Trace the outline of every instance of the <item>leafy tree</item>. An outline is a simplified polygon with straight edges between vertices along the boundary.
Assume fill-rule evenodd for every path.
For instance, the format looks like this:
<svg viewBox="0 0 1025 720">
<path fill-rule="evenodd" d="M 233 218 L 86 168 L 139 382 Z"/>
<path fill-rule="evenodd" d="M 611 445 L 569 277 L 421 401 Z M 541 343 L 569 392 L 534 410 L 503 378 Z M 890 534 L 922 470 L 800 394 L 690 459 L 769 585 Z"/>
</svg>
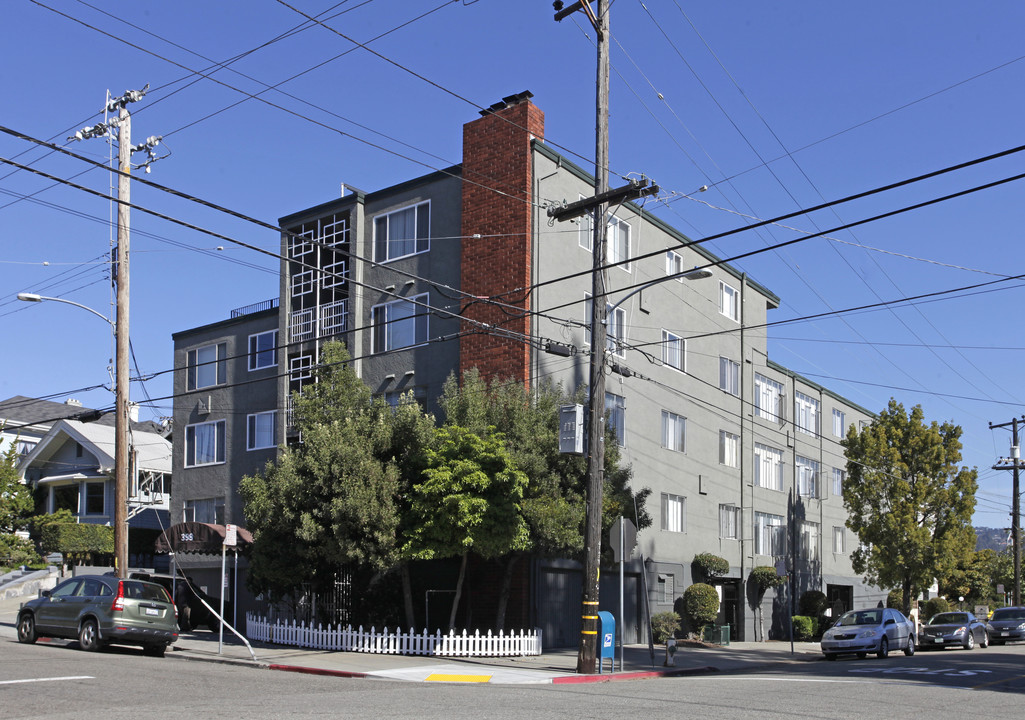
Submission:
<svg viewBox="0 0 1025 720">
<path fill-rule="evenodd" d="M 449 626 L 454 626 L 468 555 L 471 551 L 486 559 L 501 556 L 513 551 L 526 549 L 529 544 L 528 527 L 520 512 L 520 505 L 527 482 L 526 476 L 516 468 L 501 436 L 492 431 L 481 437 L 461 427 L 449 425 L 438 430 L 439 441 L 437 449 L 428 450 L 428 465 L 423 474 L 423 481 L 412 488 L 410 510 L 415 522 L 409 529 L 403 551 L 409 557 L 416 559 L 460 557 L 461 563 Z"/>
<path fill-rule="evenodd" d="M 696 583 L 688 587 L 683 596 L 685 610 L 692 627 L 696 629 L 699 638 L 705 626 L 715 622 L 718 615 L 720 602 L 717 591 L 710 585 L 703 583 Z"/>
<path fill-rule="evenodd" d="M 697 553 L 692 560 L 692 565 L 702 579 L 708 581 L 724 576 L 729 572 L 730 567 L 729 563 L 726 559 L 711 553 Z"/>
<path fill-rule="evenodd" d="M 942 577 L 973 550 L 976 538 L 970 523 L 975 504 L 976 470 L 958 466 L 961 460 L 961 427 L 948 423 L 925 423 L 922 408 L 915 405 L 910 414 L 892 398 L 886 410 L 860 433 L 852 426 L 843 442 L 848 462 L 843 488 L 844 503 L 849 515 L 847 524 L 858 536 L 862 545 L 852 553 L 852 565 L 857 573 L 865 573 L 866 581 L 880 587 L 899 587 L 904 595 L 901 608 L 907 615 L 913 598 L 936 577 Z"/>
<path fill-rule="evenodd" d="M 765 641 L 764 623 L 763 618 L 762 605 L 765 593 L 768 589 L 782 586 L 786 581 L 786 576 L 780 576 L 773 566 L 755 566 L 749 576 L 749 581 L 753 588 L 751 595 L 758 617 L 758 631 L 761 641 Z"/>
<path fill-rule="evenodd" d="M 1009 564 L 1002 559 L 1000 554 L 989 548 L 985 548 L 969 554 L 941 579 L 939 585 L 940 593 L 953 599 L 962 596 L 969 605 L 982 604 L 992 604 L 996 600 L 1003 600 L 996 592 L 997 585 L 1003 582 L 1002 577 L 1004 566 Z M 1011 559 L 1009 553 L 1006 558 Z M 1009 583 L 1004 587 L 1010 587 Z"/>
<path fill-rule="evenodd" d="M 34 507 L 31 491 L 21 481 L 17 470 L 18 456 L 15 444 L 11 443 L 8 447 L 0 456 L 0 535 L 12 534 L 25 526 Z"/>
</svg>

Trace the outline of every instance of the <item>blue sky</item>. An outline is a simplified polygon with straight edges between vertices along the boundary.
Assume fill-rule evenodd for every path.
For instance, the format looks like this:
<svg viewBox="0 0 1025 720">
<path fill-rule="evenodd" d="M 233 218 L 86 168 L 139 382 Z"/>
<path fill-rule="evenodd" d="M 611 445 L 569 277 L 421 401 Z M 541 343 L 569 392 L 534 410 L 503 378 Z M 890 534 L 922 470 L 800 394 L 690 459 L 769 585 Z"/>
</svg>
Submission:
<svg viewBox="0 0 1025 720">
<path fill-rule="evenodd" d="M 556 24 L 550 2 L 487 0 L 164 2 L 9 0 L 4 5 L 2 126 L 63 145 L 76 128 L 97 123 L 106 97 L 151 84 L 149 95 L 132 107 L 134 141 L 163 134 L 166 153 L 146 178 L 274 225 L 279 217 L 337 196 L 341 182 L 372 191 L 460 161 L 462 125 L 502 97 L 529 89 L 546 116 L 546 139 L 588 169 L 594 154 L 594 34 L 582 14 Z M 654 179 L 664 192 L 645 206 L 696 239 L 1023 145 L 1024 4 L 1005 0 L 972 5 L 948 0 L 859 3 L 783 2 L 687 3 L 682 0 L 616 0 L 611 5 L 612 55 L 610 150 L 613 183 L 634 172 Z M 1025 293 L 1019 280 L 913 302 L 772 327 L 769 357 L 877 412 L 894 396 L 907 407 L 921 403 L 928 418 L 963 426 L 964 462 L 980 469 L 978 525 L 1008 526 L 1010 473 L 989 468 L 1010 446 L 1010 431 L 988 429 L 1022 414 L 1020 314 Z M 104 261 L 111 245 L 110 204 L 102 198 L 3 164 L 0 168 L 0 325 L 6 341 L 0 359 L 0 396 L 75 397 L 96 408 L 111 405 L 110 380 L 106 368 L 114 351 L 102 320 L 65 305 L 19 303 L 13 298 L 24 291 L 67 298 L 111 316 L 112 293 Z M 765 253 L 734 263 L 783 299 L 769 320 L 780 321 L 986 283 L 1021 274 L 1022 180 Z M 171 396 L 172 332 L 228 318 L 231 309 L 277 296 L 277 263 L 273 258 L 136 211 L 132 216 L 131 333 L 138 365 L 150 398 Z M 712 250 L 726 258 L 1018 175 L 1025 160 L 1019 154 L 712 243 Z M 275 253 L 278 233 L 133 183 L 133 203 Z M 5 134 L 0 136 L 0 156 L 106 194 L 111 178 L 103 171 Z M 69 149 L 104 163 L 109 155 L 103 140 L 69 144 Z M 170 400 L 157 400 L 141 417 L 170 416 Z M 308 23 L 298 11 L 322 17 L 333 30 Z M 133 400 L 147 397 L 135 383 Z"/>
</svg>

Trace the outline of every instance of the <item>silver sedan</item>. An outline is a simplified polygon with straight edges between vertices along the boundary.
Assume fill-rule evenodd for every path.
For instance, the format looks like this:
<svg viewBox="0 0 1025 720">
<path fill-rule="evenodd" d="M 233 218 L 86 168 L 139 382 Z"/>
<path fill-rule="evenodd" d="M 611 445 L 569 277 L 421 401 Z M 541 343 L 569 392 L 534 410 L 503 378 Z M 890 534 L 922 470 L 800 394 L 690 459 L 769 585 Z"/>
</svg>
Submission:
<svg viewBox="0 0 1025 720">
<path fill-rule="evenodd" d="M 891 649 L 903 651 L 905 655 L 910 656 L 914 654 L 916 646 L 915 628 L 913 623 L 897 610 L 889 608 L 871 608 L 871 609 L 851 611 L 841 616 L 834 625 L 823 634 L 820 645 L 826 660 L 835 660 L 839 654 L 856 654 L 863 659 L 871 651 L 881 658 L 887 657 Z"/>
</svg>

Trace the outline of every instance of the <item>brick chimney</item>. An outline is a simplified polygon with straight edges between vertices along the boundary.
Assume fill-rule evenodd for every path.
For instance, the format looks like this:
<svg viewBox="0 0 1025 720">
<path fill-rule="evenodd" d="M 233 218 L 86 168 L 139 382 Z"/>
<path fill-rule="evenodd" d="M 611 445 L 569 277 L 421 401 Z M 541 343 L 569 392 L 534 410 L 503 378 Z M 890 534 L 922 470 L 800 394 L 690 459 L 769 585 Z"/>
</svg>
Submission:
<svg viewBox="0 0 1025 720">
<path fill-rule="evenodd" d="M 497 326 L 514 333 L 528 335 L 532 329 L 529 317 L 532 249 L 532 183 L 531 140 L 543 140 L 545 114 L 530 101 L 531 93 L 523 92 L 509 97 L 481 112 L 482 117 L 463 126 L 461 290 L 477 297 L 501 296 L 501 300 L 518 308 L 522 315 L 512 308 L 500 309 L 480 301 L 465 308 L 464 317 Z M 529 384 L 531 348 L 525 343 L 491 334 L 477 333 L 460 338 L 460 373 L 476 366 L 484 379 L 514 379 Z M 473 330 L 475 325 L 463 322 L 462 330 Z"/>
</svg>

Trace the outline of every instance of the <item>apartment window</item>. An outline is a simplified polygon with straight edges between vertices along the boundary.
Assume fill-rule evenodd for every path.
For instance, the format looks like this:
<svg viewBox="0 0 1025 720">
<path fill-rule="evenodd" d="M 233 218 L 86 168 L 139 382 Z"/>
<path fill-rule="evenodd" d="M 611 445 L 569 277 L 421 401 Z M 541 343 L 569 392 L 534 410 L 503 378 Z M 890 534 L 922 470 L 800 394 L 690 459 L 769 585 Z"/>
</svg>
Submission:
<svg viewBox="0 0 1025 720">
<path fill-rule="evenodd" d="M 754 451 L 754 463 L 755 481 L 757 486 L 779 491 L 783 491 L 783 451 L 755 442 Z"/>
<path fill-rule="evenodd" d="M 675 576 L 671 574 L 660 574 L 658 576 L 658 601 L 660 604 L 673 605 L 675 601 Z"/>
<path fill-rule="evenodd" d="M 226 383 L 226 342 L 200 347 L 187 352 L 187 390 L 191 391 Z"/>
<path fill-rule="evenodd" d="M 212 498 L 189 500 L 184 502 L 184 521 L 224 525 L 224 497 Z"/>
<path fill-rule="evenodd" d="M 105 483 L 101 482 L 90 482 L 85 484 L 86 495 L 85 498 L 85 515 L 105 515 Z"/>
<path fill-rule="evenodd" d="M 662 412 L 662 446 L 667 449 L 679 452 L 686 452 L 686 418 L 671 412 L 664 410 Z"/>
<path fill-rule="evenodd" d="M 761 555 L 781 556 L 785 554 L 786 548 L 786 528 L 783 516 L 765 513 L 755 512 L 755 553 Z"/>
<path fill-rule="evenodd" d="M 685 513 L 686 505 L 686 498 L 682 496 L 665 493 L 661 493 L 661 529 L 670 532 L 686 532 L 686 517 Z"/>
<path fill-rule="evenodd" d="M 314 274 L 312 270 L 308 270 L 293 274 L 291 280 L 291 293 L 294 298 L 312 292 L 314 288 Z"/>
<path fill-rule="evenodd" d="M 221 463 L 225 463 L 225 420 L 215 421 L 190 425 L 185 428 L 185 467 L 191 467 Z"/>
<path fill-rule="evenodd" d="M 247 450 L 254 450 L 275 447 L 276 410 L 247 415 Z"/>
<path fill-rule="evenodd" d="M 429 296 L 425 293 L 406 300 L 399 300 L 372 307 L 373 352 L 379 353 L 426 343 L 428 339 L 428 314 L 426 304 Z"/>
<path fill-rule="evenodd" d="M 273 330 L 249 336 L 249 371 L 276 366 L 277 330 Z"/>
<path fill-rule="evenodd" d="M 625 357 L 625 309 L 621 307 L 613 308 L 612 304 L 606 303 L 606 350 L 620 357 Z M 585 344 L 592 344 L 590 330 L 592 309 L 590 293 L 585 296 L 585 316 L 584 320 L 585 330 Z"/>
<path fill-rule="evenodd" d="M 664 329 L 662 331 L 662 362 L 666 365 L 680 371 L 686 371 L 686 342 L 682 337 Z"/>
<path fill-rule="evenodd" d="M 845 436 L 846 423 L 845 414 L 843 411 L 836 409 L 832 409 L 833 429 L 833 436 L 841 438 Z"/>
<path fill-rule="evenodd" d="M 608 419 L 608 425 L 614 432 L 619 446 L 625 446 L 625 397 L 606 392 L 605 397 L 605 409 Z"/>
<path fill-rule="evenodd" d="M 773 421 L 782 422 L 782 410 L 783 388 L 782 384 L 760 374 L 755 373 L 755 412 L 756 416 Z"/>
<path fill-rule="evenodd" d="M 720 464 L 730 467 L 739 467 L 739 436 L 726 430 L 720 430 L 719 437 L 719 460 Z"/>
<path fill-rule="evenodd" d="M 629 223 L 614 216 L 610 216 L 607 225 L 606 245 L 607 263 L 612 264 L 629 260 L 631 253 L 631 228 Z M 578 244 L 590 252 L 593 248 L 593 214 L 588 213 L 583 218 L 578 231 Z M 620 266 L 627 271 L 631 270 L 629 261 Z"/>
<path fill-rule="evenodd" d="M 726 357 L 720 357 L 719 372 L 719 377 L 720 389 L 734 396 L 739 396 L 740 392 L 740 364 Z"/>
<path fill-rule="evenodd" d="M 293 381 L 297 381 L 312 378 L 312 356 L 308 355 L 297 356 L 291 359 L 289 364 L 290 378 Z"/>
<path fill-rule="evenodd" d="M 666 276 L 676 276 L 677 281 L 683 282 L 682 274 L 684 270 L 683 258 L 680 254 L 672 250 L 668 250 L 666 254 Z"/>
<path fill-rule="evenodd" d="M 374 223 L 375 261 L 382 262 L 427 251 L 429 247 L 430 215 L 430 203 L 427 202 L 376 217 Z"/>
<path fill-rule="evenodd" d="M 720 303 L 719 307 L 720 313 L 734 321 L 739 322 L 739 294 L 737 290 L 724 282 L 720 281 Z"/>
<path fill-rule="evenodd" d="M 845 527 L 841 526 L 833 526 L 833 553 L 838 554 L 844 554 L 846 551 L 846 538 Z"/>
<path fill-rule="evenodd" d="M 720 538 L 727 539 L 737 539 L 740 514 L 740 510 L 737 506 L 730 504 L 719 504 L 719 532 Z"/>
<path fill-rule="evenodd" d="M 839 468 L 832 468 L 833 484 L 833 495 L 837 497 L 842 497 L 843 493 L 843 484 L 846 474 L 846 470 Z"/>
<path fill-rule="evenodd" d="M 800 527 L 801 547 L 800 549 L 802 558 L 812 561 L 819 560 L 819 524 L 812 522 L 802 521 Z"/>
<path fill-rule="evenodd" d="M 807 497 L 818 497 L 818 486 L 819 462 L 804 457 L 796 456 L 796 469 L 798 484 L 799 495 Z"/>
<path fill-rule="evenodd" d="M 819 401 L 809 396 L 799 392 L 795 392 L 795 424 L 798 430 L 804 433 L 818 436 L 820 404 Z"/>
</svg>

